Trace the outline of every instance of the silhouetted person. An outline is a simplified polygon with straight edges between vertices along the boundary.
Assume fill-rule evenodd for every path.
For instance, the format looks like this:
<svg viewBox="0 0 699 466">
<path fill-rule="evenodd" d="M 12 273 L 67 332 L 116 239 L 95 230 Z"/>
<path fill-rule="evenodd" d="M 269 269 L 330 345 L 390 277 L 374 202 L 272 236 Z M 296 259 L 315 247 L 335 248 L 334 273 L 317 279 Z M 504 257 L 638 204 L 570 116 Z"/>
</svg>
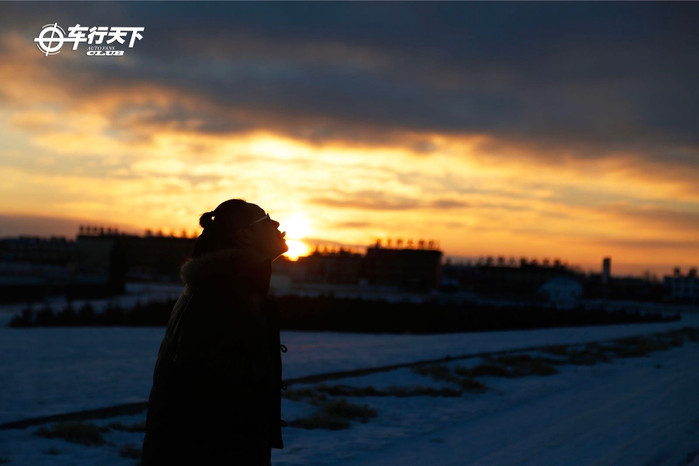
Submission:
<svg viewBox="0 0 699 466">
<path fill-rule="evenodd" d="M 272 261 L 288 249 L 278 223 L 259 207 L 241 200 L 228 200 L 200 217 L 200 224 L 204 229 L 195 244 L 192 259 L 184 264 L 181 271 L 185 287 L 171 314 L 166 333 L 159 350 L 149 401 L 143 450 L 143 465 L 270 465 L 271 448 L 283 448 L 281 433 L 281 362 L 277 306 L 266 298 L 269 287 Z"/>
</svg>

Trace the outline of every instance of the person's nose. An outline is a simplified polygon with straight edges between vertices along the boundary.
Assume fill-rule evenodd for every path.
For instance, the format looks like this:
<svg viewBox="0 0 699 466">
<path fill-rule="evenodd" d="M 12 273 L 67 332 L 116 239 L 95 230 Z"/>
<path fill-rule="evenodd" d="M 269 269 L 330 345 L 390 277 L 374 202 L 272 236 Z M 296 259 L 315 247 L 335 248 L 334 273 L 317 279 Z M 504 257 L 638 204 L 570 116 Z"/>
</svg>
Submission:
<svg viewBox="0 0 699 466">
<path fill-rule="evenodd" d="M 273 225 L 274 225 L 275 228 L 278 228 L 280 225 L 280 223 L 275 220 L 271 220 Z"/>
</svg>

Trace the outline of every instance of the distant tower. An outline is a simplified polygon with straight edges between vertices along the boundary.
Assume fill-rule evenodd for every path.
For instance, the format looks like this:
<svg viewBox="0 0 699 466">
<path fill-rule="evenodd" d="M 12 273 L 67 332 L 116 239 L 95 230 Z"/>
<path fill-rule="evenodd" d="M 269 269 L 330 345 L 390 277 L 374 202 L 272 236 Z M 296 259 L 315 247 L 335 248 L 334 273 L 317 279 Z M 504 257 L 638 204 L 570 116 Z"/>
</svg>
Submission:
<svg viewBox="0 0 699 466">
<path fill-rule="evenodd" d="M 601 280 L 603 284 L 605 284 L 609 283 L 611 276 L 611 258 L 608 257 L 603 259 L 602 274 Z"/>
</svg>

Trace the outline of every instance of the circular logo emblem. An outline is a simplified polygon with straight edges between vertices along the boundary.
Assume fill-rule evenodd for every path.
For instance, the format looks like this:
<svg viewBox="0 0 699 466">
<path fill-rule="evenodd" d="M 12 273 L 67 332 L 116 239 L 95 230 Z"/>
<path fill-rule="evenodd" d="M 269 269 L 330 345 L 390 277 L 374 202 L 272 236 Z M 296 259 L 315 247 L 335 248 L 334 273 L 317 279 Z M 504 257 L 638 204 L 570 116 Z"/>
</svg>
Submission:
<svg viewBox="0 0 699 466">
<path fill-rule="evenodd" d="M 65 31 L 56 23 L 44 25 L 38 37 L 34 39 L 38 49 L 47 56 L 58 54 L 63 44 L 65 36 Z M 50 37 L 46 36 L 50 33 Z"/>
</svg>

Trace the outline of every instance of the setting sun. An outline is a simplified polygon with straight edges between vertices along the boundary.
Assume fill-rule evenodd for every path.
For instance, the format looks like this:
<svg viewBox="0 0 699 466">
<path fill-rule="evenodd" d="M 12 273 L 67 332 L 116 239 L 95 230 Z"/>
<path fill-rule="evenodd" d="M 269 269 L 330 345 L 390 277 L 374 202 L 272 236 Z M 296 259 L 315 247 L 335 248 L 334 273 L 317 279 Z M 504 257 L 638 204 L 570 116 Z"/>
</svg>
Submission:
<svg viewBox="0 0 699 466">
<path fill-rule="evenodd" d="M 306 216 L 304 213 L 296 212 L 284 219 L 280 220 L 280 228 L 282 231 L 286 231 L 287 238 L 294 239 L 302 239 L 308 235 L 310 231 L 310 225 Z"/>
<path fill-rule="evenodd" d="M 309 245 L 302 241 L 298 240 L 288 239 L 286 242 L 289 248 L 289 250 L 283 255 L 291 260 L 296 261 L 300 257 L 305 256 L 311 253 L 311 249 Z"/>
<path fill-rule="evenodd" d="M 302 240 L 308 235 L 311 230 L 309 222 L 305 214 L 298 212 L 294 212 L 288 218 L 280 220 L 280 229 L 286 232 L 287 244 L 289 249 L 284 255 L 291 260 L 296 260 L 300 257 L 310 254 L 311 250 L 310 246 Z"/>
</svg>

